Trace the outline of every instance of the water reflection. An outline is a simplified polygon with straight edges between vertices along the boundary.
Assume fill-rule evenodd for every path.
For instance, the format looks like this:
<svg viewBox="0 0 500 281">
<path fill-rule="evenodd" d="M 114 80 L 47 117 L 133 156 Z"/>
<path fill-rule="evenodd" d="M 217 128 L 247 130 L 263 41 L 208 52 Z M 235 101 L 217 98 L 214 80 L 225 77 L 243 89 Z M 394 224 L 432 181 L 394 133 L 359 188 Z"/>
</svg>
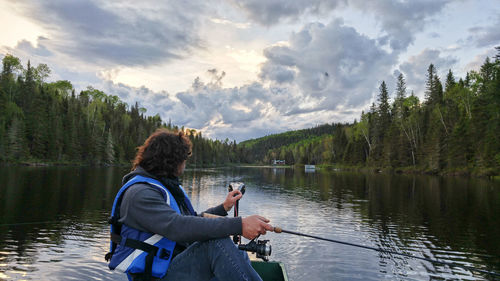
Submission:
<svg viewBox="0 0 500 281">
<path fill-rule="evenodd" d="M 322 232 L 328 237 L 344 237 L 349 241 L 355 241 L 393 251 L 400 251 L 424 257 L 453 261 L 460 264 L 476 266 L 485 269 L 498 269 L 500 265 L 500 199 L 500 191 L 498 183 L 477 179 L 425 177 L 418 176 L 361 175 L 354 173 L 304 173 L 299 170 L 287 170 L 278 172 L 272 169 L 251 171 L 252 176 L 246 179 L 263 190 L 269 189 L 292 195 L 286 202 L 293 207 L 277 217 L 287 217 L 286 223 L 292 229 L 304 229 L 309 232 Z M 379 254 L 380 273 L 397 274 L 399 278 L 410 278 L 458 276 L 464 279 L 476 279 L 482 277 L 458 268 L 452 268 L 385 254 Z M 352 233 L 349 229 L 357 229 L 362 235 Z M 337 229 L 320 226 L 326 224 L 334 225 Z M 314 201 L 316 210 L 307 208 Z M 290 217 L 291 212 L 298 218 L 295 222 Z M 419 268 L 425 272 L 407 272 Z M 307 245 L 314 247 L 314 242 Z"/>
<path fill-rule="evenodd" d="M 99 276 L 110 274 L 103 268 L 102 256 L 105 246 L 101 241 L 105 240 L 108 234 L 103 230 L 108 213 L 103 211 L 109 207 L 120 181 L 118 174 L 123 174 L 122 169 L 112 168 L 100 169 L 65 167 L 46 167 L 42 168 L 24 167 L 0 167 L 0 239 L 0 279 L 5 280 L 33 279 L 46 280 L 74 280 L 104 279 Z"/>
<path fill-rule="evenodd" d="M 187 171 L 183 178 L 184 185 L 192 199 L 195 208 L 199 211 L 218 204 L 225 198 L 228 184 L 233 181 L 245 182 L 247 191 L 241 203 L 240 215 L 257 213 L 270 217 L 273 224 L 287 229 L 375 247 L 474 266 L 500 272 L 500 183 L 474 179 L 411 176 L 367 175 L 354 173 L 318 171 L 307 174 L 303 169 L 273 168 L 230 168 Z M 123 275 L 108 270 L 102 256 L 107 250 L 108 226 L 106 222 L 112 202 L 126 168 L 20 167 L 0 167 L 0 280 L 40 279 L 45 280 L 127 280 Z M 450 279 L 487 279 L 487 276 L 456 268 L 431 264 L 426 262 L 283 234 L 271 233 L 265 236 L 273 243 L 272 259 L 284 261 L 292 280 L 311 280 Z"/>
</svg>

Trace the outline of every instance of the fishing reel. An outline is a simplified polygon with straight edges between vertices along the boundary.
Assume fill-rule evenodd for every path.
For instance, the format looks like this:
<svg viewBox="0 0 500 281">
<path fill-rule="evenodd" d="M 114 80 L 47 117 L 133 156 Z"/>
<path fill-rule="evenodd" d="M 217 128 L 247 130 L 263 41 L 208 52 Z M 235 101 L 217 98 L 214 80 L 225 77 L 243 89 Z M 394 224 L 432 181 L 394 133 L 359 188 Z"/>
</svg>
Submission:
<svg viewBox="0 0 500 281">
<path fill-rule="evenodd" d="M 243 196 L 244 192 L 245 194 L 245 184 L 241 182 L 231 182 L 228 187 L 228 192 L 230 192 L 234 190 L 239 190 Z M 239 200 L 237 200 L 234 206 L 234 217 L 238 217 L 239 215 Z M 236 244 L 241 243 L 241 240 L 239 236 L 235 235 L 233 237 L 233 242 Z"/>
<path fill-rule="evenodd" d="M 269 261 L 269 257 L 271 254 L 272 248 L 270 244 L 266 244 L 270 241 L 268 240 L 257 240 L 253 239 L 247 244 L 242 244 L 238 245 L 238 249 L 250 252 L 255 253 L 257 258 L 260 258 L 265 261 Z"/>
<path fill-rule="evenodd" d="M 268 244 L 269 240 L 257 240 L 258 236 L 250 241 L 248 244 L 241 244 L 241 237 L 238 235 L 234 235 L 233 238 L 234 243 L 238 245 L 238 249 L 243 250 L 249 252 L 255 253 L 257 258 L 259 258 L 265 261 L 269 261 L 269 257 L 271 254 L 271 247 L 270 243 Z M 230 192 L 234 190 L 239 190 L 243 196 L 245 192 L 245 184 L 241 182 L 231 182 L 228 187 L 228 191 Z M 239 200 L 237 200 L 234 206 L 234 217 L 238 217 L 239 207 Z"/>
<path fill-rule="evenodd" d="M 242 196 L 245 192 L 245 184 L 241 182 L 231 182 L 228 187 L 228 191 L 230 192 L 234 190 L 239 190 L 242 194 Z"/>
</svg>

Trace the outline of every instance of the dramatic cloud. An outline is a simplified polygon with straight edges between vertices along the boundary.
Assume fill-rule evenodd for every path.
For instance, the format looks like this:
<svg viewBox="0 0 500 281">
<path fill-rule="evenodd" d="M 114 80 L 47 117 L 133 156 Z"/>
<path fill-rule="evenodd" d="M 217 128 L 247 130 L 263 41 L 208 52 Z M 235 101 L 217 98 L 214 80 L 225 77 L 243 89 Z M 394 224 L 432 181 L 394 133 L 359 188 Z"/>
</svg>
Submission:
<svg viewBox="0 0 500 281">
<path fill-rule="evenodd" d="M 427 71 L 428 68 L 431 63 L 435 66 L 442 81 L 443 82 L 445 78 L 444 76 L 452 66 L 458 62 L 458 60 L 451 56 L 441 57 L 441 52 L 438 50 L 430 49 L 426 49 L 417 55 L 410 57 L 407 62 L 402 63 L 399 67 L 399 69 L 405 77 L 409 91 L 413 90 L 415 94 L 420 97 L 424 96 Z"/>
<path fill-rule="evenodd" d="M 5 36 L 0 41 L 0 58 L 8 53 L 19 57 L 25 66 L 29 59 L 32 65 L 46 63 L 52 70 L 51 80 L 70 80 L 78 91 L 90 85 L 120 98 L 130 105 L 138 103 L 147 109 L 147 114 L 160 114 L 163 120 L 181 126 L 202 130 L 204 135 L 221 139 L 230 138 L 238 141 L 293 129 L 305 128 L 329 122 L 352 122 L 374 100 L 381 82 L 385 81 L 393 94 L 396 74 L 405 74 L 409 89 L 423 97 L 428 64 L 434 63 L 442 79 L 449 68 L 460 75 L 479 66 L 500 40 L 498 12 L 488 10 L 489 1 L 464 0 L 458 3 L 447 0 L 408 1 L 404 0 L 268 0 L 231 0 L 217 2 L 198 0 L 190 1 L 122 0 L 104 1 L 90 0 L 72 1 L 60 0 L 48 1 L 8 0 L 1 11 Z M 4 28 L 12 23 L 23 23 L 24 32 L 6 33 Z M 21 20 L 6 19 L 6 15 L 13 15 Z"/>
<path fill-rule="evenodd" d="M 287 20 L 290 21 L 295 20 L 302 15 L 308 13 L 315 14 L 326 13 L 334 9 L 341 4 L 347 2 L 347 0 L 312 0 L 308 1 L 298 0 L 269 0 L 265 1 L 253 0 L 243 0 L 245 1 L 232 0 L 233 3 L 245 11 L 250 19 L 254 21 L 267 26 L 279 23 L 281 21 Z"/>
<path fill-rule="evenodd" d="M 300 103 L 294 105 L 286 114 L 324 110 L 335 110 L 341 108 L 351 108 L 361 106 L 368 102 L 377 86 L 387 75 L 397 58 L 378 47 L 376 41 L 360 34 L 355 29 L 343 25 L 339 19 L 326 26 L 318 23 L 306 25 L 303 29 L 291 36 L 288 46 L 276 46 L 267 48 L 264 53 L 268 60 L 262 67 L 260 77 L 273 83 L 280 84 L 285 84 L 292 88 L 296 86 L 304 100 Z"/>
<path fill-rule="evenodd" d="M 207 136 L 215 138 L 227 138 L 239 141 L 255 137 L 283 131 L 310 127 L 327 122 L 347 121 L 356 117 L 352 112 L 336 112 L 324 110 L 316 110 L 309 112 L 292 112 L 293 108 L 309 98 L 295 92 L 287 88 L 268 88 L 257 82 L 233 88 L 223 88 L 217 79 L 204 83 L 198 77 L 193 83 L 191 88 L 186 91 L 172 95 L 166 92 L 156 92 L 144 87 L 133 87 L 120 83 L 116 84 L 110 81 L 106 81 L 100 85 L 106 93 L 116 95 L 129 104 L 134 104 L 138 99 L 141 107 L 147 108 L 147 113 L 152 115 L 159 113 L 164 121 L 170 120 L 174 124 L 201 130 Z"/>
<path fill-rule="evenodd" d="M 289 41 L 264 49 L 264 54 L 267 60 L 262 66 L 260 76 L 263 83 L 255 82 L 233 88 L 224 88 L 221 83 L 226 73 L 216 69 L 211 69 L 206 72 L 210 82 L 204 82 L 199 78 L 195 79 L 190 89 L 171 95 L 167 93 L 156 93 L 151 90 L 110 83 L 108 91 L 116 94 L 130 102 L 141 100 L 141 106 L 147 107 L 150 113 L 160 112 L 163 119 L 192 128 L 201 129 L 208 136 L 226 136 L 240 141 L 255 136 L 292 129 L 298 129 L 328 122 L 348 121 L 356 118 L 362 108 L 366 106 L 376 92 L 380 82 L 386 78 L 397 58 L 395 55 L 381 49 L 374 40 L 358 33 L 354 28 L 344 26 L 341 20 L 336 20 L 325 26 L 319 23 L 309 24 L 290 36 Z"/>
<path fill-rule="evenodd" d="M 373 16 L 381 25 L 382 31 L 387 34 L 379 39 L 381 43 L 389 43 L 391 48 L 398 51 L 406 49 L 415 39 L 415 34 L 422 31 L 427 24 L 432 20 L 432 16 L 437 15 L 450 0 L 407 1 L 393 0 L 367 1 L 363 0 L 316 0 L 310 1 L 292 0 L 274 0 L 268 1 L 247 0 L 233 2 L 245 12 L 249 18 L 254 21 L 267 26 L 276 24 L 282 21 L 289 21 L 296 20 L 301 16 L 307 14 L 326 14 L 336 9 L 341 9 L 347 7 L 351 7 Z"/>
<path fill-rule="evenodd" d="M 202 12 L 202 2 L 164 1 L 154 5 L 147 2 L 118 1 L 104 5 L 90 0 L 76 1 L 57 0 L 55 1 L 16 1 L 12 3 L 18 5 L 27 17 L 39 23 L 48 33 L 45 44 L 46 48 L 51 52 L 61 53 L 84 62 L 102 66 L 107 65 L 127 65 L 127 66 L 156 64 L 180 57 L 193 48 L 199 47 L 200 43 L 196 30 L 198 23 L 197 16 Z"/>
<path fill-rule="evenodd" d="M 374 15 L 377 20 L 381 23 L 383 31 L 387 33 L 389 41 L 390 47 L 394 50 L 398 51 L 405 50 L 410 44 L 414 42 L 416 33 L 423 31 L 424 27 L 432 21 L 432 17 L 438 14 L 449 1 L 449 0 L 408 1 L 390 0 L 374 1 L 352 0 L 349 2 L 359 9 L 367 13 Z"/>
<path fill-rule="evenodd" d="M 182 125 L 189 128 L 201 129 L 206 135 L 211 137 L 226 136 L 232 139 L 243 140 L 247 137 L 255 136 L 257 132 L 262 132 L 262 128 L 256 128 L 256 124 L 267 123 L 272 106 L 267 100 L 268 90 L 264 89 L 260 83 L 254 83 L 237 88 L 223 88 L 215 82 L 204 83 L 197 78 L 190 90 L 172 95 L 165 92 L 155 92 L 144 87 L 137 88 L 122 84 L 116 84 L 107 80 L 103 85 L 107 93 L 116 95 L 130 104 L 137 100 L 141 101 L 140 106 L 147 108 L 149 114 L 159 113 L 164 121 L 171 120 L 173 124 Z M 267 126 L 268 133 L 278 130 L 278 126 Z"/>
</svg>

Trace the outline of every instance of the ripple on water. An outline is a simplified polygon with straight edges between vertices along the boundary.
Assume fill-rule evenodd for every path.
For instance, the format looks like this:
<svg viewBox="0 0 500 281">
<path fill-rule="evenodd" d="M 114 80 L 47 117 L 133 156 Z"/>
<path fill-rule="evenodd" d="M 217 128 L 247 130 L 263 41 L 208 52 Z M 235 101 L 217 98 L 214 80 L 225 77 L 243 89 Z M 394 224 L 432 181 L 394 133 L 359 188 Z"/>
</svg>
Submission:
<svg viewBox="0 0 500 281">
<path fill-rule="evenodd" d="M 351 177 L 344 177 L 345 184 L 332 181 L 332 185 L 326 184 L 320 186 L 315 182 L 323 180 L 320 174 L 280 179 L 269 181 L 254 174 L 236 173 L 224 173 L 214 170 L 198 173 L 197 178 L 185 180 L 185 184 L 198 210 L 219 204 L 226 192 L 227 182 L 238 180 L 247 182 L 247 192 L 240 206 L 240 214 L 244 216 L 257 213 L 270 218 L 272 224 L 285 229 L 367 246 L 378 247 L 388 250 L 475 266 L 493 263 L 484 261 L 492 258 L 485 249 L 475 245 L 479 234 L 466 231 L 454 239 L 444 240 L 443 234 L 431 228 L 445 222 L 436 214 L 424 214 L 434 219 L 433 225 L 421 220 L 418 208 L 414 207 L 414 213 L 408 213 L 404 204 L 412 204 L 403 196 L 382 198 L 377 186 L 357 189 L 351 187 Z M 90 210 L 62 216 L 59 223 L 33 227 L 28 231 L 23 231 L 19 228 L 3 228 L 0 252 L 0 280 L 30 279 L 35 280 L 127 280 L 124 274 L 108 270 L 103 255 L 107 252 L 109 227 L 105 222 L 110 210 Z M 271 239 L 273 250 L 271 259 L 284 262 L 291 280 L 317 281 L 322 280 L 413 280 L 446 279 L 485 280 L 483 276 L 464 270 L 399 256 L 286 234 L 269 233 L 261 238 Z M 388 194 L 398 194 L 404 190 L 399 188 Z M 417 199 L 417 194 L 401 194 Z"/>
</svg>

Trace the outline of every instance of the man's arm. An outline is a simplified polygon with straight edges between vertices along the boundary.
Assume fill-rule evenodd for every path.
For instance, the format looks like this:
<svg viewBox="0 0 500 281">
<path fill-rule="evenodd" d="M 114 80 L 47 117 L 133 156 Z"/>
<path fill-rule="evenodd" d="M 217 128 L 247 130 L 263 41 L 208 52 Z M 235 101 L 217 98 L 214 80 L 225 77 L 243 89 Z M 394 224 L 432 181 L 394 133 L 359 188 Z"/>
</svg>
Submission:
<svg viewBox="0 0 500 281">
<path fill-rule="evenodd" d="M 201 241 L 229 236 L 242 234 L 242 220 L 240 217 L 234 218 L 220 218 L 212 219 L 194 216 L 186 216 L 176 213 L 170 206 L 166 204 L 160 192 L 154 188 L 146 184 L 138 184 L 129 188 L 124 196 L 120 210 L 121 217 L 120 221 L 130 226 L 143 231 L 159 234 L 171 240 L 181 242 L 186 242 Z M 209 209 L 218 214 L 221 214 L 221 206 Z M 227 216 L 223 206 L 222 208 Z"/>
<path fill-rule="evenodd" d="M 215 207 L 209 209 L 203 212 L 202 212 L 201 216 L 203 216 L 203 213 L 207 213 L 216 215 L 221 216 L 227 216 L 227 213 L 243 195 L 240 190 L 233 190 L 227 194 L 225 201 L 221 204 Z"/>
<path fill-rule="evenodd" d="M 225 209 L 223 204 L 221 204 L 215 207 L 210 208 L 200 214 L 202 217 L 203 213 L 205 213 L 212 214 L 220 216 L 227 216 L 228 214 L 226 210 Z"/>
</svg>

